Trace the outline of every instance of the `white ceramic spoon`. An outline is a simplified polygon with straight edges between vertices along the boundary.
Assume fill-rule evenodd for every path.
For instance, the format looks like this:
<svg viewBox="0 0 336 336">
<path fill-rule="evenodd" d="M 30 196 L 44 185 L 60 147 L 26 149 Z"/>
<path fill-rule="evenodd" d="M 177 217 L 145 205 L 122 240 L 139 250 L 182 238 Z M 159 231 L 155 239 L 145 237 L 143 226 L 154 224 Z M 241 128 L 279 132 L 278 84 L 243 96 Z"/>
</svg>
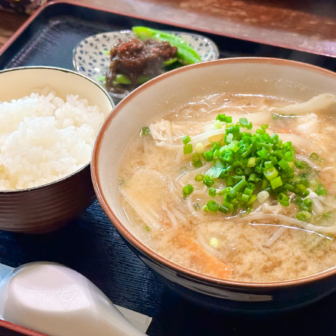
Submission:
<svg viewBox="0 0 336 336">
<path fill-rule="evenodd" d="M 53 336 L 90 336 L 94 335 L 105 336 L 141 336 L 145 335 L 128 322 L 101 290 L 79 273 L 64 266 L 52 263 L 31 263 L 19 267 L 5 277 L 0 284 L 0 314 L 7 321 Z"/>
</svg>

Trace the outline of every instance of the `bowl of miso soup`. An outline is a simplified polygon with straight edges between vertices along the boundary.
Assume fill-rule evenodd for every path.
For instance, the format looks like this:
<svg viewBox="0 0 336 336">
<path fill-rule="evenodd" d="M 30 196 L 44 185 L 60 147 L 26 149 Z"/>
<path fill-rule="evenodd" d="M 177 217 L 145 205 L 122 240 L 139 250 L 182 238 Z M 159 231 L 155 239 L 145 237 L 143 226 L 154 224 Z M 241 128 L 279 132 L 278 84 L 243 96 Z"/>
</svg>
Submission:
<svg viewBox="0 0 336 336">
<path fill-rule="evenodd" d="M 334 140 L 336 132 L 336 74 L 311 65 L 292 61 L 268 58 L 233 58 L 187 66 L 159 76 L 137 89 L 121 102 L 104 123 L 96 141 L 92 164 L 92 175 L 96 193 L 103 208 L 116 228 L 137 255 L 166 283 L 192 300 L 215 307 L 244 310 L 273 310 L 297 307 L 315 301 L 336 289 L 336 144 Z"/>
</svg>

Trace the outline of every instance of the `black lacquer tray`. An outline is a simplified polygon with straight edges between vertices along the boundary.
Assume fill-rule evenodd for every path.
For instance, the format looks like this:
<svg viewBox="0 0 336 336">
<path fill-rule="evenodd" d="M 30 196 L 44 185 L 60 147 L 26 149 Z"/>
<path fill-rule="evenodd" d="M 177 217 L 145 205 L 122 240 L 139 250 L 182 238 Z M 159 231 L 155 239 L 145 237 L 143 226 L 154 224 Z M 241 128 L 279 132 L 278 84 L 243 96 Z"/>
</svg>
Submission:
<svg viewBox="0 0 336 336">
<path fill-rule="evenodd" d="M 310 306 L 286 313 L 245 314 L 211 310 L 194 304 L 181 297 L 156 279 L 151 272 L 126 246 L 98 203 L 96 201 L 85 213 L 57 232 L 37 236 L 0 232 L 0 262 L 13 267 L 32 261 L 52 261 L 64 264 L 83 274 L 96 284 L 114 303 L 153 317 L 153 321 L 148 331 L 149 336 L 183 336 L 242 335 L 271 336 L 296 335 L 315 336 L 336 335 L 336 293 Z M 0 69 L 30 65 L 45 65 L 62 67 L 72 69 L 72 51 L 79 41 L 91 35 L 114 30 L 129 29 L 135 25 L 144 25 L 161 29 L 179 30 L 172 26 L 81 6 L 77 4 L 64 2 L 51 4 L 39 11 L 4 47 L 0 56 Z M 332 70 L 336 69 L 336 60 L 330 57 L 324 56 L 221 36 L 180 28 L 181 30 L 200 33 L 214 40 L 221 52 L 221 57 L 254 56 L 263 56 L 283 58 L 301 61 L 317 65 Z M 15 332 L 0 326 L 0 335 L 20 335 Z"/>
</svg>

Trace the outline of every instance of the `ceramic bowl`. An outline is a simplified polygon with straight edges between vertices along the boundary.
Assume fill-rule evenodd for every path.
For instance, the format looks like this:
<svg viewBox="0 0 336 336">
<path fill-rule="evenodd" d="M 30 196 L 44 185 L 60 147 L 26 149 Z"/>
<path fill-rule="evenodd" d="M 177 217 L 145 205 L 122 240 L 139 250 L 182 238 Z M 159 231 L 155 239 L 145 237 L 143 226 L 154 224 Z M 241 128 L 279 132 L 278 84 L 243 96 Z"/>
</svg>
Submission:
<svg viewBox="0 0 336 336">
<path fill-rule="evenodd" d="M 93 201 L 95 197 L 90 175 L 90 162 L 72 174 L 48 184 L 37 187 L 12 191 L 0 191 L 0 229 L 11 231 L 29 233 L 40 233 L 52 231 L 67 223 L 71 219 L 85 210 Z M 29 95 L 33 89 L 49 86 L 63 99 L 68 94 L 74 94 L 89 101 L 90 105 L 98 105 L 106 115 L 113 109 L 114 103 L 106 91 L 94 81 L 76 72 L 60 68 L 44 67 L 24 67 L 5 70 L 0 72 L 0 101 L 8 101 Z"/>
<path fill-rule="evenodd" d="M 120 40 L 118 39 L 125 40 L 136 37 L 131 30 L 123 30 L 125 31 L 103 33 L 92 36 L 89 37 L 80 42 L 74 50 L 73 57 L 73 64 L 75 70 L 93 79 L 105 87 L 105 75 L 110 64 L 110 57 L 103 51 L 107 52 Z M 197 51 L 203 62 L 215 60 L 219 58 L 219 51 L 215 43 L 206 37 L 192 33 L 169 31 L 169 32 L 182 38 Z M 122 94 L 110 93 L 113 98 L 118 99 L 124 98 L 127 94 Z"/>
<path fill-rule="evenodd" d="M 133 233 L 131 225 L 120 204 L 118 185 L 118 171 L 121 158 L 120 151 L 141 128 L 158 115 L 164 114 L 178 106 L 190 102 L 193 98 L 222 93 L 258 94 L 283 97 L 293 101 L 306 101 L 319 93 L 328 92 L 336 95 L 336 74 L 327 70 L 306 64 L 287 60 L 266 58 L 233 58 L 188 66 L 164 74 L 139 87 L 121 102 L 106 120 L 99 133 L 95 144 L 92 162 L 92 175 L 94 187 L 100 203 L 111 221 L 133 250 L 162 280 L 192 300 L 215 307 L 250 311 L 282 309 L 304 305 L 323 297 L 336 289 L 336 268 L 295 280 L 267 283 L 253 283 L 219 279 L 197 273 L 182 267 L 162 257 L 142 243 Z"/>
</svg>

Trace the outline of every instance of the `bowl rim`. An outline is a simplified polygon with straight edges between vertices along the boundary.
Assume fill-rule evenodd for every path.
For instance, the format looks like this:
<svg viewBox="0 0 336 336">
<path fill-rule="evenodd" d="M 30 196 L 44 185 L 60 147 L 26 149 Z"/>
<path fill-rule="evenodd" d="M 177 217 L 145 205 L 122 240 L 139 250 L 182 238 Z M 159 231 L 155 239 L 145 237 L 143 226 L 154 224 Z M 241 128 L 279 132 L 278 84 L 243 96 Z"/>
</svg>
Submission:
<svg viewBox="0 0 336 336">
<path fill-rule="evenodd" d="M 105 118 L 104 122 L 114 109 L 116 105 L 115 104 L 112 98 L 102 86 L 87 76 L 75 71 L 64 68 L 57 67 L 51 66 L 20 66 L 22 67 L 17 67 L 0 70 L 0 74 L 18 71 L 23 70 L 51 70 L 64 72 L 73 74 L 86 79 L 103 91 L 103 92 L 108 99 L 112 106 L 112 109 Z M 86 164 L 82 167 L 71 173 L 63 177 L 51 182 L 42 185 L 29 188 L 18 189 L 12 190 L 0 190 L 0 194 L 9 194 L 27 192 L 49 187 L 60 182 L 64 181 L 87 168 L 91 164 L 92 160 L 92 154 L 91 156 L 91 160 Z M 97 134 L 98 134 L 102 126 L 102 124 L 99 129 Z"/>
<path fill-rule="evenodd" d="M 110 208 L 102 190 L 102 183 L 99 174 L 99 156 L 102 141 L 107 130 L 115 117 L 123 108 L 132 99 L 143 91 L 168 77 L 197 68 L 216 66 L 220 64 L 247 63 L 256 63 L 288 66 L 301 68 L 308 71 L 318 73 L 336 79 L 336 73 L 310 64 L 291 60 L 263 57 L 239 57 L 235 58 L 229 58 L 194 64 L 170 71 L 159 76 L 138 87 L 122 100 L 105 120 L 97 136 L 93 150 L 91 170 L 92 181 L 97 198 L 104 211 L 120 234 L 139 251 L 156 262 L 174 271 L 194 280 L 208 283 L 214 286 L 226 286 L 250 289 L 273 289 L 295 287 L 315 282 L 336 274 L 336 266 L 315 274 L 296 279 L 271 282 L 247 282 L 224 279 L 209 276 L 190 270 L 175 263 L 163 257 L 148 247 L 132 234 L 121 222 Z"/>
</svg>

